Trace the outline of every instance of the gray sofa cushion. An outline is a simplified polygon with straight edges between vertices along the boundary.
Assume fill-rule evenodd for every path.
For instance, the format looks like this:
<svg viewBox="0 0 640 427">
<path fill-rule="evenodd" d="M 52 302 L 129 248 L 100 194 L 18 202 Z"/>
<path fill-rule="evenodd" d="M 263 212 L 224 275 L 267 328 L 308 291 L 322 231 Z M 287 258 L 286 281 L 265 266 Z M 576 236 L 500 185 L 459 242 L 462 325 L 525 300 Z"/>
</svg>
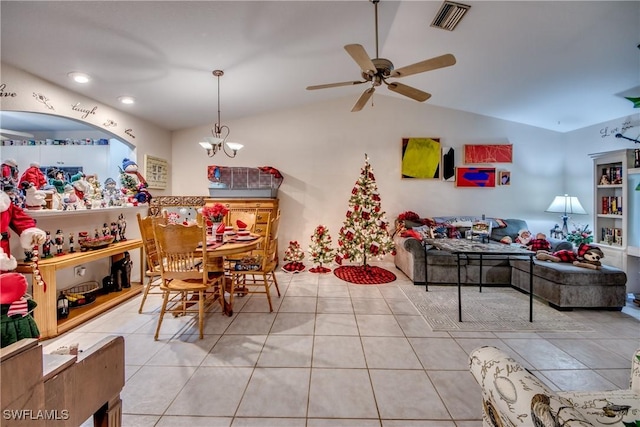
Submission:
<svg viewBox="0 0 640 427">
<path fill-rule="evenodd" d="M 574 286 L 587 285 L 617 285 L 626 283 L 626 274 L 621 270 L 603 265 L 600 270 L 594 270 L 575 266 L 569 263 L 534 260 L 534 275 L 554 283 L 560 283 L 564 285 Z M 529 273 L 529 261 L 519 260 L 512 260 L 512 266 L 517 269 Z"/>
</svg>

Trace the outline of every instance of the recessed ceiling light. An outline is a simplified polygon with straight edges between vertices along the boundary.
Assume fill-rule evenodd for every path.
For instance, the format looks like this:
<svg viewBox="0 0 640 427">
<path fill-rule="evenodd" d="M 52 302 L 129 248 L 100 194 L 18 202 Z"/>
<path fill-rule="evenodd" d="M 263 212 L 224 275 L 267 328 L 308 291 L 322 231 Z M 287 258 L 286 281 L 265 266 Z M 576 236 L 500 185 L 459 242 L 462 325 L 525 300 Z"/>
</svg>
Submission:
<svg viewBox="0 0 640 427">
<path fill-rule="evenodd" d="M 130 96 L 121 96 L 117 98 L 121 103 L 126 104 L 134 104 L 135 102 L 135 98 Z"/>
<path fill-rule="evenodd" d="M 89 75 L 85 73 L 77 72 L 72 72 L 68 73 L 68 76 L 75 81 L 75 82 L 85 84 L 83 83 L 88 83 L 91 79 Z"/>
</svg>

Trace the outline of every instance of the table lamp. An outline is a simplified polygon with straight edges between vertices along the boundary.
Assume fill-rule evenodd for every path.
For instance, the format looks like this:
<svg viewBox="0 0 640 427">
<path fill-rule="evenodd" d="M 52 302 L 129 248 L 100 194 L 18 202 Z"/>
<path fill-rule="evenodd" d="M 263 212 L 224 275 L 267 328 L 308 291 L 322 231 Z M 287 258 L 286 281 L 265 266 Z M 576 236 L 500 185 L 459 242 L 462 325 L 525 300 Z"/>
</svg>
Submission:
<svg viewBox="0 0 640 427">
<path fill-rule="evenodd" d="M 561 196 L 556 196 L 552 202 L 546 210 L 546 212 L 558 213 L 562 213 L 563 224 L 562 229 L 563 237 L 568 236 L 568 226 L 567 222 L 570 214 L 588 214 L 582 206 L 577 197 L 565 194 Z"/>
</svg>

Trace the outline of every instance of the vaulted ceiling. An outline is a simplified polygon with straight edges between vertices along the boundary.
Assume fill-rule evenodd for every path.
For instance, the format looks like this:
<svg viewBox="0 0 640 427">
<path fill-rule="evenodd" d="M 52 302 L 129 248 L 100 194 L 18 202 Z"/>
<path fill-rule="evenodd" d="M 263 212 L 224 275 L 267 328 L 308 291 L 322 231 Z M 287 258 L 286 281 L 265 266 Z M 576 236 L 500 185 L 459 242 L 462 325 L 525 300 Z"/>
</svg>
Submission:
<svg viewBox="0 0 640 427">
<path fill-rule="evenodd" d="M 221 69 L 220 90 L 222 121 L 347 96 L 356 101 L 367 84 L 310 91 L 305 86 L 360 79 L 360 69 L 344 49 L 344 44 L 361 43 L 372 58 L 375 54 L 374 7 L 369 0 L 344 1 L 1 1 L 0 6 L 1 61 L 172 130 L 216 122 L 217 111 L 217 82 L 211 70 Z M 404 78 L 399 81 L 432 94 L 428 104 L 486 115 L 563 132 L 638 113 L 624 96 L 640 96 L 640 1 L 468 1 L 471 8 L 453 32 L 429 26 L 443 2 L 382 0 L 379 4 L 380 57 L 390 59 L 397 68 L 450 52 L 458 59 L 456 65 Z M 79 86 L 66 76 L 70 71 L 81 71 L 93 76 L 90 84 Z M 123 106 L 116 99 L 123 94 L 136 97 L 135 105 Z M 401 96 L 381 87 L 374 96 Z M 347 105 L 343 114 L 353 114 Z"/>
</svg>

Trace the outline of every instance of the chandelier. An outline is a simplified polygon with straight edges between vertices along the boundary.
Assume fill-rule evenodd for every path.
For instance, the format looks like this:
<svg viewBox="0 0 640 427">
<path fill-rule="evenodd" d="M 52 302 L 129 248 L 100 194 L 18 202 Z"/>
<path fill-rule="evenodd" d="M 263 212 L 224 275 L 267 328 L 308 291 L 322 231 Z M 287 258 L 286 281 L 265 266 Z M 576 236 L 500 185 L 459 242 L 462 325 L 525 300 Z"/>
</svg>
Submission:
<svg viewBox="0 0 640 427">
<path fill-rule="evenodd" d="M 218 94 L 217 92 L 218 111 L 217 122 L 211 130 L 212 136 L 203 138 L 205 140 L 198 143 L 206 150 L 209 157 L 213 157 L 217 152 L 221 151 L 231 158 L 235 157 L 238 151 L 243 148 L 243 144 L 232 142 L 228 142 L 227 139 L 230 133 L 229 127 L 225 125 L 221 125 L 220 114 L 220 77 L 224 75 L 223 70 L 215 70 L 211 73 L 217 78 Z M 227 148 L 231 150 L 232 154 L 227 151 Z"/>
</svg>

